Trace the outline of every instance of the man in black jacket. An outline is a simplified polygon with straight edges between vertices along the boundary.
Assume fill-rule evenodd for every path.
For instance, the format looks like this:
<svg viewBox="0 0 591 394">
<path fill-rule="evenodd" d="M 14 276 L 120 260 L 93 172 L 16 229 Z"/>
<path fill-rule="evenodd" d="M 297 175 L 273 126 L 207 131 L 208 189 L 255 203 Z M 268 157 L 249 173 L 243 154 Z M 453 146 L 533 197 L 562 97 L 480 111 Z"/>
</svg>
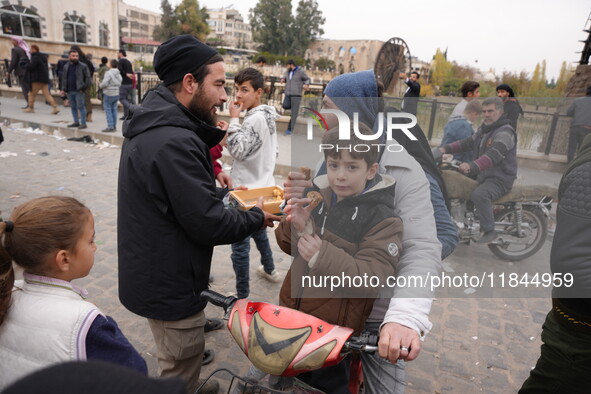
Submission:
<svg viewBox="0 0 591 394">
<path fill-rule="evenodd" d="M 420 95 L 420 89 L 421 87 L 418 81 L 420 75 L 414 71 L 407 77 L 406 73 L 400 73 L 400 78 L 404 80 L 408 87 L 405 92 L 402 107 L 402 112 L 410 113 L 416 116 L 417 113 L 418 99 Z"/>
<path fill-rule="evenodd" d="M 60 112 L 55 102 L 48 89 L 49 80 L 47 55 L 40 52 L 38 45 L 33 44 L 31 47 L 31 60 L 27 68 L 29 74 L 31 85 L 31 90 L 29 94 L 28 108 L 24 109 L 24 112 L 34 112 L 34 106 L 37 93 L 41 90 L 46 100 L 53 108 L 52 114 L 56 114 Z"/>
<path fill-rule="evenodd" d="M 544 323 L 541 338 L 543 342 L 540 358 L 519 392 L 520 394 L 541 393 L 588 393 L 591 368 L 591 279 L 591 195 L 588 191 L 591 187 L 591 134 L 584 139 L 575 159 L 568 167 L 560 183 L 558 195 L 559 202 L 556 213 L 556 228 L 550 256 L 550 265 L 553 277 L 552 309 L 548 314 Z"/>
<path fill-rule="evenodd" d="M 12 71 L 14 70 L 17 77 L 18 77 L 22 92 L 26 102 L 27 102 L 27 106 L 22 108 L 28 108 L 28 94 L 30 89 L 30 85 L 27 76 L 26 68 L 29 62 L 29 56 L 23 47 L 29 48 L 22 38 L 18 37 L 11 37 L 13 47 L 11 50 L 11 61 L 7 71 L 8 77 L 9 78 Z"/>
<path fill-rule="evenodd" d="M 119 170 L 118 209 L 119 296 L 123 305 L 131 311 L 148 319 L 157 346 L 160 375 L 164 377 L 175 376 L 183 378 L 187 383 L 188 392 L 194 392 L 197 386 L 204 350 L 205 301 L 200 298 L 200 293 L 207 288 L 214 245 L 236 243 L 264 226 L 272 226 L 277 217 L 261 211 L 262 203 L 249 211 L 225 208 L 222 199 L 227 190 L 216 188 L 209 150 L 223 139 L 226 131 L 216 128 L 216 108 L 226 101 L 224 64 L 221 55 L 189 34 L 171 38 L 161 45 L 154 56 L 154 68 L 163 83 L 148 93 L 140 107 L 132 108 L 123 126 L 124 140 Z"/>
<path fill-rule="evenodd" d="M 80 62 L 78 50 L 69 50 L 69 62 L 64 66 L 62 78 L 61 91 L 60 93 L 63 97 L 66 93 L 69 101 L 74 122 L 67 127 L 77 127 L 80 129 L 87 129 L 86 120 L 85 91 L 91 82 L 89 69 L 84 63 Z"/>
<path fill-rule="evenodd" d="M 123 106 L 124 114 L 120 120 L 124 120 L 128 114 L 129 108 L 131 104 L 129 100 L 133 86 L 133 82 L 131 78 L 133 75 L 133 67 L 130 61 L 126 57 L 126 50 L 120 49 L 117 56 L 118 58 L 118 68 L 121 74 L 122 78 L 122 83 L 119 89 L 119 100 Z"/>
<path fill-rule="evenodd" d="M 522 108 L 518 101 L 512 88 L 507 84 L 501 84 L 496 87 L 497 95 L 499 97 L 503 100 L 504 106 L 504 111 L 505 115 L 510 121 L 511 125 L 516 132 L 517 130 L 517 124 L 519 116 L 524 113 Z"/>
</svg>

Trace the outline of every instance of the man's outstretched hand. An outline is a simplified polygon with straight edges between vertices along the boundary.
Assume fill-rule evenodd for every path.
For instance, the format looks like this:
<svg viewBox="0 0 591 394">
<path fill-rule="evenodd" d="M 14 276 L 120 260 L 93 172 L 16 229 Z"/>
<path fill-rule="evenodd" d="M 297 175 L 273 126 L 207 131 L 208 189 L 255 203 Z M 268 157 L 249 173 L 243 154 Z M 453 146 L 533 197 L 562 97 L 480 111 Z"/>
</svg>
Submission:
<svg viewBox="0 0 591 394">
<path fill-rule="evenodd" d="M 264 215 L 264 220 L 262 228 L 269 227 L 274 227 L 274 222 L 277 221 L 281 221 L 281 217 L 276 215 L 271 214 L 265 211 L 264 208 L 264 198 L 260 197 L 257 202 L 256 207 L 260 208 L 263 211 Z"/>
</svg>

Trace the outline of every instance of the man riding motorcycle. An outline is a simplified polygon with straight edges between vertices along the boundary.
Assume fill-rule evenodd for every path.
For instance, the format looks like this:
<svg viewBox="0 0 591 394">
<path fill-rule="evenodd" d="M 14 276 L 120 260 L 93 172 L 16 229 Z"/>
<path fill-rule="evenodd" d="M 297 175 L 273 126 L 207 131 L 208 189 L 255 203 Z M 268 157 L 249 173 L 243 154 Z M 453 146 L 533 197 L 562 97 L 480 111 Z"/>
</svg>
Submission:
<svg viewBox="0 0 591 394">
<path fill-rule="evenodd" d="M 471 199 L 479 215 L 481 233 L 480 238 L 475 242 L 484 244 L 493 242 L 497 239 L 492 202 L 510 191 L 516 178 L 517 170 L 516 145 L 517 136 L 508 118 L 504 116 L 502 100 L 496 96 L 484 100 L 482 104 L 483 123 L 473 136 L 445 145 L 439 149 L 442 153 L 453 154 L 473 150 L 475 161 L 461 163 L 459 169 L 462 173 L 478 181 L 480 185 L 472 192 Z"/>
</svg>

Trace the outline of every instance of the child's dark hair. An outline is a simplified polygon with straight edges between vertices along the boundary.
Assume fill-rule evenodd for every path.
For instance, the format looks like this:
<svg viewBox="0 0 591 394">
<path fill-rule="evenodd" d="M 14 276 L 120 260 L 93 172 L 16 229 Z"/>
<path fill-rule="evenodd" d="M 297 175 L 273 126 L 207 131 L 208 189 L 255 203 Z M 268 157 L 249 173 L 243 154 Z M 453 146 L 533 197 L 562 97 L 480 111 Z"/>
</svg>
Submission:
<svg viewBox="0 0 591 394">
<path fill-rule="evenodd" d="M 115 59 L 111 59 L 110 61 L 110 65 L 112 68 L 116 68 L 118 67 L 118 63 L 120 63 Z"/>
<path fill-rule="evenodd" d="M 244 84 L 245 82 L 249 81 L 254 90 L 263 89 L 264 87 L 264 78 L 261 72 L 253 68 L 249 67 L 242 70 L 236 74 L 234 80 L 236 85 L 240 84 Z"/>
<path fill-rule="evenodd" d="M 329 157 L 339 159 L 341 156 L 341 152 L 347 150 L 353 159 L 362 159 L 367 163 L 369 167 L 376 163 L 379 155 L 378 149 L 380 149 L 374 141 L 364 141 L 355 135 L 353 127 L 353 122 L 351 122 L 350 135 L 350 140 L 340 140 L 338 128 L 331 129 L 324 134 L 322 140 L 322 144 L 324 144 L 323 151 L 326 159 Z M 374 133 L 368 126 L 361 122 L 359 122 L 359 132 L 364 135 L 370 135 Z M 332 148 L 324 149 L 330 145 Z"/>
<path fill-rule="evenodd" d="M 9 308 L 14 280 L 13 262 L 31 273 L 43 274 L 43 264 L 50 253 L 62 250 L 74 250 L 79 239 L 85 222 L 85 215 L 90 214 L 90 210 L 76 199 L 63 196 L 49 196 L 34 199 L 17 206 L 12 213 L 9 220 L 0 222 L 0 326 L 4 320 Z"/>
</svg>

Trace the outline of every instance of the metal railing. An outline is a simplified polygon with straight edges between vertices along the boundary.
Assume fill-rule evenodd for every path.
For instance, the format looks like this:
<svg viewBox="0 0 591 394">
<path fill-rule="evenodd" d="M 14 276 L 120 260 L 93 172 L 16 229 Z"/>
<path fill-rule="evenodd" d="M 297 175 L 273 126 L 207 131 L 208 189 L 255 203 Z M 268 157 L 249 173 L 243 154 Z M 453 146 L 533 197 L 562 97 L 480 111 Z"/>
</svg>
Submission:
<svg viewBox="0 0 591 394">
<path fill-rule="evenodd" d="M 546 154 L 566 154 L 570 124 L 570 118 L 565 113 L 567 99 L 561 98 L 520 98 L 525 108 L 524 115 L 519 118 L 517 127 L 518 143 L 518 149 Z M 425 133 L 428 140 L 440 141 L 443 136 L 443 130 L 454 107 L 460 99 L 453 100 L 443 97 L 441 98 L 422 98 L 418 100 L 417 117 L 418 123 Z M 284 86 L 279 77 L 267 77 L 263 103 L 274 106 L 280 114 L 284 113 L 282 106 Z M 155 73 L 137 73 L 137 98 L 140 103 L 148 90 L 157 86 L 161 82 Z M 309 90 L 305 92 L 301 107 L 308 106 L 316 109 L 320 109 L 322 94 L 327 85 L 311 85 Z M 9 77 L 13 86 L 19 86 L 18 78 L 13 75 L 8 76 L 6 72 L 7 62 L 0 62 L 0 77 L 4 84 Z M 402 101 L 401 97 L 384 97 L 385 105 L 400 108 Z M 98 75 L 94 72 L 91 93 L 93 98 L 97 98 Z M 226 90 L 229 97 L 234 93 L 234 82 L 231 78 L 226 80 Z M 60 91 L 57 75 L 53 75 L 52 82 L 52 92 Z M 539 111 L 541 99 L 546 110 Z M 528 101 L 535 104 L 529 105 L 524 105 Z M 534 107 L 538 110 L 532 110 L 528 107 Z"/>
</svg>

